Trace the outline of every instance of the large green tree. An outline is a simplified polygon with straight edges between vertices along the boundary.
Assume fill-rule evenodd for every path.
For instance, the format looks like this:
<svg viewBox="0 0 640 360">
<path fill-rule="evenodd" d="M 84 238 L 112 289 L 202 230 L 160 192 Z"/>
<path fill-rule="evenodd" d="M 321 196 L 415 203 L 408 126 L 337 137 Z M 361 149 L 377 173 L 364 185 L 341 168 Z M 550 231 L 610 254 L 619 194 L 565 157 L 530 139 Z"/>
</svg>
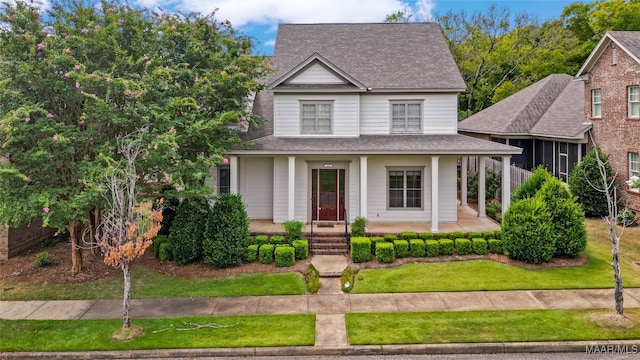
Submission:
<svg viewBox="0 0 640 360">
<path fill-rule="evenodd" d="M 187 191 L 197 192 L 206 185 L 203 180 L 210 166 L 216 164 L 230 147 L 240 142 L 238 131 L 257 123 L 250 115 L 246 100 L 263 86 L 259 81 L 268 70 L 266 58 L 251 55 L 253 45 L 248 37 L 239 35 L 229 23 L 216 21 L 214 15 L 153 13 L 115 1 L 56 0 L 51 3 L 46 13 L 38 3 L 31 1 L 3 2 L 0 9 L 0 152 L 8 160 L 0 165 L 0 221 L 13 226 L 42 216 L 45 225 L 69 231 L 72 243 L 73 273 L 82 268 L 81 234 L 85 228 L 97 228 L 97 223 L 89 223 L 104 206 L 99 194 L 104 172 L 109 163 L 120 158 L 116 148 L 118 136 L 140 130 L 147 156 L 137 160 L 140 185 L 156 182 L 174 183 Z"/>
</svg>

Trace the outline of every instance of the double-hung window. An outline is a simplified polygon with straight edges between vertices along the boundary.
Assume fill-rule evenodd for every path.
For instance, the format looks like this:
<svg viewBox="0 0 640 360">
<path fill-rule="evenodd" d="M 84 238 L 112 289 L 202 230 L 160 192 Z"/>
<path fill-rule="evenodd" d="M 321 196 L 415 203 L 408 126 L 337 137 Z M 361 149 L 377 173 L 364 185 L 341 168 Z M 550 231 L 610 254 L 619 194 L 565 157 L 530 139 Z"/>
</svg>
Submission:
<svg viewBox="0 0 640 360">
<path fill-rule="evenodd" d="M 639 152 L 631 152 L 629 154 L 628 152 L 629 160 L 629 178 L 635 176 L 640 178 Z"/>
<path fill-rule="evenodd" d="M 592 111 L 592 117 L 596 118 L 600 118 L 602 116 L 601 99 L 601 90 L 599 89 L 594 89 L 591 91 Z"/>
<path fill-rule="evenodd" d="M 628 118 L 640 118 L 640 86 L 628 86 Z"/>
<path fill-rule="evenodd" d="M 394 169 L 388 171 L 388 207 L 391 209 L 402 209 L 406 208 L 413 209 L 418 209 L 422 207 L 422 170 L 408 170 Z"/>
<path fill-rule="evenodd" d="M 391 103 L 391 133 L 420 133 L 422 128 L 422 102 L 414 101 L 409 102 L 403 101 L 395 101 Z"/>
<path fill-rule="evenodd" d="M 301 134 L 332 134 L 332 102 L 323 101 L 319 102 L 305 102 L 307 101 L 301 103 Z"/>
</svg>

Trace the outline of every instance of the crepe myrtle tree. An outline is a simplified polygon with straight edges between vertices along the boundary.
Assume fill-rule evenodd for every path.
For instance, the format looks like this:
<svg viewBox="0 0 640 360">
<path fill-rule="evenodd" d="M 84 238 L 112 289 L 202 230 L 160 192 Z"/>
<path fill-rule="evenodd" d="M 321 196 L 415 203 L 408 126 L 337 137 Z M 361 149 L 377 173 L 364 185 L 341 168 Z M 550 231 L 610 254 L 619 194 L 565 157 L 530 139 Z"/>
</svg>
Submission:
<svg viewBox="0 0 640 360">
<path fill-rule="evenodd" d="M 250 38 L 238 34 L 228 22 L 217 22 L 214 15 L 157 13 L 135 8 L 126 3 L 109 1 L 52 0 L 45 15 L 42 5 L 31 0 L 11 0 L 0 4 L 0 154 L 4 159 L 0 164 L 0 222 L 13 226 L 42 217 L 44 225 L 69 232 L 71 240 L 72 273 L 82 269 L 81 235 L 88 226 L 95 237 L 105 202 L 98 189 L 108 166 L 100 158 L 122 159 L 116 148 L 116 139 L 137 129 L 147 129 L 140 140 L 147 153 L 136 160 L 142 194 L 150 194 L 149 182 L 172 184 L 188 192 L 201 192 L 206 185 L 203 180 L 210 167 L 222 160 L 221 155 L 240 142 L 239 129 L 257 125 L 259 120 L 249 115 L 247 99 L 265 85 L 260 81 L 268 71 L 267 58 L 251 55 L 253 47 Z"/>
</svg>

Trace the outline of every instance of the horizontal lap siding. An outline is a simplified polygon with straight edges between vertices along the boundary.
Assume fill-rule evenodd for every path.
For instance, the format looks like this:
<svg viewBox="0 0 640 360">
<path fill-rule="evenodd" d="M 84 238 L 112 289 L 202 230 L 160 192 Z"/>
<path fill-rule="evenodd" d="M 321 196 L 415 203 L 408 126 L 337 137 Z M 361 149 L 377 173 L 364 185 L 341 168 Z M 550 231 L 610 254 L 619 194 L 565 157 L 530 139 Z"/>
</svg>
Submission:
<svg viewBox="0 0 640 360">
<path fill-rule="evenodd" d="M 358 95 L 326 95 L 322 94 L 310 95 L 296 95 L 276 94 L 274 98 L 274 136 L 279 137 L 289 136 L 302 137 L 309 135 L 300 135 L 300 101 L 333 101 L 333 134 L 329 136 L 358 136 L 358 122 L 359 114 Z"/>
<path fill-rule="evenodd" d="M 419 100 L 423 100 L 423 134 L 455 134 L 457 130 L 457 96 L 454 94 L 422 94 L 418 95 L 404 94 L 394 94 L 392 95 L 365 95 L 361 96 L 361 116 L 360 133 L 363 135 L 380 135 L 389 134 L 390 130 L 390 101 L 397 100 L 405 100 L 410 101 Z"/>
<path fill-rule="evenodd" d="M 343 79 L 339 78 L 334 74 L 330 71 L 324 67 L 318 64 L 314 64 L 307 68 L 301 73 L 290 80 L 286 83 L 297 84 L 342 84 L 346 82 Z"/>
<path fill-rule="evenodd" d="M 247 212 L 250 219 L 273 219 L 273 201 L 274 181 L 273 158 L 269 157 L 259 158 L 241 158 L 240 171 L 240 192 L 247 207 Z"/>
</svg>

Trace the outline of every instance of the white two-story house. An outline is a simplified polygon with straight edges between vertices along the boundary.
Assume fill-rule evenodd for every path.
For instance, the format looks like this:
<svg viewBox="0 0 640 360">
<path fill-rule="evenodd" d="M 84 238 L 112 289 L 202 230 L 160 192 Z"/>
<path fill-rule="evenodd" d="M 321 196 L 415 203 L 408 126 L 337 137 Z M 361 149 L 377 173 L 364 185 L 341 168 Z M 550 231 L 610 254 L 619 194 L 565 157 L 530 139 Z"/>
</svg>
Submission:
<svg viewBox="0 0 640 360">
<path fill-rule="evenodd" d="M 508 170 L 511 155 L 522 152 L 519 148 L 457 134 L 457 96 L 466 87 L 437 24 L 433 23 L 377 23 L 373 24 L 284 24 L 279 27 L 272 63 L 275 72 L 268 77 L 266 89 L 256 95 L 252 111 L 265 119 L 263 126 L 246 134 L 256 145 L 228 154 L 228 164 L 213 170 L 212 183 L 221 192 L 227 191 L 242 194 L 250 219 L 271 219 L 275 224 L 289 220 L 335 222 L 351 222 L 357 217 L 364 217 L 370 222 L 430 222 L 432 231 L 437 232 L 439 222 L 456 222 L 458 201 L 457 169 L 458 159 L 467 156 L 500 156 Z M 504 207 L 508 206 L 508 185 L 503 187 Z"/>
</svg>

